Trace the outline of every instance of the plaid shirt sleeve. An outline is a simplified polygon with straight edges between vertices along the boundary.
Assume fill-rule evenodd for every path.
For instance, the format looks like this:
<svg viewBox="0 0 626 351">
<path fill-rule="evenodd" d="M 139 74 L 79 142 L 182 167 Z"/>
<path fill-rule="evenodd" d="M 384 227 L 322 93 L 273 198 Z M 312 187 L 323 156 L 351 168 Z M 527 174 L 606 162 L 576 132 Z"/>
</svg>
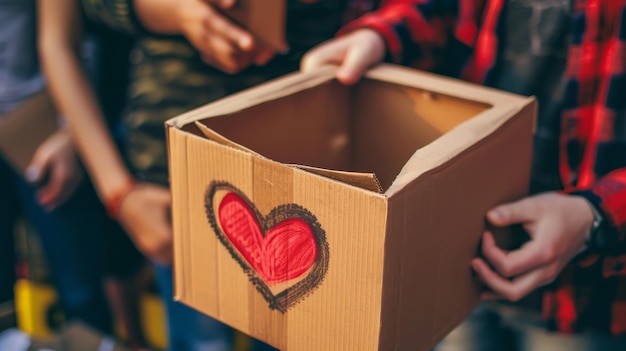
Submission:
<svg viewBox="0 0 626 351">
<path fill-rule="evenodd" d="M 573 192 L 584 197 L 603 213 L 606 224 L 605 230 L 600 232 L 601 237 L 600 239 L 604 244 L 605 249 L 600 254 L 604 256 L 603 263 L 603 277 L 622 276 L 626 276 L 626 233 L 626 168 L 622 168 L 612 172 L 598 180 L 589 189 Z"/>
<path fill-rule="evenodd" d="M 339 35 L 361 28 L 370 28 L 376 30 L 385 40 L 388 51 L 388 59 L 399 64 L 412 65 L 425 69 L 432 68 L 436 50 L 444 48 L 448 43 L 448 36 L 457 13 L 459 1 L 441 0 L 388 0 L 383 2 L 378 10 L 371 12 L 348 24 L 340 31 Z"/>
<path fill-rule="evenodd" d="M 626 131 L 621 126 L 625 108 L 623 90 L 626 73 L 624 67 L 626 35 L 626 26 L 622 21 L 626 8 L 626 1 L 607 2 L 596 8 L 596 2 L 577 0 L 574 7 L 575 15 L 566 77 L 568 81 L 564 102 L 561 140 L 561 177 L 567 188 L 584 197 L 603 213 L 607 225 L 600 234 L 604 249 L 599 253 L 603 259 L 603 273 L 605 277 L 626 276 L 626 270 L 623 266 L 626 261 L 626 159 L 623 148 Z"/>
<path fill-rule="evenodd" d="M 92 21 L 97 23 L 101 23 L 116 30 L 132 34 L 140 33 L 145 30 L 139 21 L 133 5 L 133 0 L 82 0 L 82 6 L 87 17 Z"/>
</svg>

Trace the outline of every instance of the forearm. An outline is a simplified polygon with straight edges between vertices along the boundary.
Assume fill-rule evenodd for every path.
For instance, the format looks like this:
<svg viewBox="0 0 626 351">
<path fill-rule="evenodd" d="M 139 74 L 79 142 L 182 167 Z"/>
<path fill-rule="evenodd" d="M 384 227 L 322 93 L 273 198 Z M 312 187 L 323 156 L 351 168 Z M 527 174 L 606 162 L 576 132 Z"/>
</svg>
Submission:
<svg viewBox="0 0 626 351">
<path fill-rule="evenodd" d="M 411 64 L 422 60 L 432 62 L 433 50 L 437 47 L 442 47 L 446 45 L 451 23 L 448 19 L 454 16 L 457 8 L 457 1 L 417 0 L 386 0 L 380 8 L 348 24 L 341 30 L 340 34 L 363 28 L 370 28 L 378 32 L 385 40 L 389 59 L 396 63 L 403 64 Z"/>
<path fill-rule="evenodd" d="M 125 167 L 109 132 L 95 96 L 83 70 L 79 59 L 78 50 L 82 28 L 76 2 L 68 0 L 53 3 L 47 0 L 41 0 L 40 4 L 39 43 L 41 62 L 48 81 L 48 88 L 61 112 L 64 116 L 80 153 L 93 179 L 101 197 L 106 201 L 129 183 L 131 176 Z"/>
<path fill-rule="evenodd" d="M 179 0 L 134 0 L 134 9 L 138 18 L 143 26 L 148 30 L 155 33 L 166 34 L 181 34 L 182 31 L 178 17 L 178 12 Z"/>
<path fill-rule="evenodd" d="M 110 134 L 91 88 L 86 79 L 76 55 L 60 47 L 48 49 L 44 47 L 46 53 L 42 58 L 44 69 L 48 78 L 48 86 L 60 110 L 66 118 L 74 140 L 101 197 L 105 201 L 127 185 L 131 177 L 124 165 Z"/>
</svg>

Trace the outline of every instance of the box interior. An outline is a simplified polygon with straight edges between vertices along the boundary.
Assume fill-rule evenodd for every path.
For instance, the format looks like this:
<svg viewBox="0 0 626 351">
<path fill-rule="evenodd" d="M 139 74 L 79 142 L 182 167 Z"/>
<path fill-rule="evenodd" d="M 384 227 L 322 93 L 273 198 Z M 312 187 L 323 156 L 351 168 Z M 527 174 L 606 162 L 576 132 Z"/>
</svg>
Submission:
<svg viewBox="0 0 626 351">
<path fill-rule="evenodd" d="M 464 121 L 490 108 L 489 104 L 466 100 L 414 88 L 369 79 L 365 79 L 357 85 L 349 87 L 333 81 L 278 99 L 250 107 L 232 114 L 205 119 L 200 122 L 228 139 L 275 161 L 341 171 L 372 173 L 378 178 L 383 191 L 389 187 L 413 153 Z M 192 123 L 183 128 L 195 134 L 202 135 Z"/>
</svg>

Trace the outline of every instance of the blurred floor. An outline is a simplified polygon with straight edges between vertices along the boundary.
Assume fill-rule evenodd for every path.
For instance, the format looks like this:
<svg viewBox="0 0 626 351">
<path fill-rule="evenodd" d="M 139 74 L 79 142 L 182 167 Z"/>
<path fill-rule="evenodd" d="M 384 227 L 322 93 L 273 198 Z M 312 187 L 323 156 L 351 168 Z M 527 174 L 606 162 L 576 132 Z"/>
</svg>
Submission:
<svg viewBox="0 0 626 351">
<path fill-rule="evenodd" d="M 12 327 L 16 326 L 16 319 L 14 306 L 12 301 L 0 303 L 0 331 L 2 331 Z"/>
</svg>

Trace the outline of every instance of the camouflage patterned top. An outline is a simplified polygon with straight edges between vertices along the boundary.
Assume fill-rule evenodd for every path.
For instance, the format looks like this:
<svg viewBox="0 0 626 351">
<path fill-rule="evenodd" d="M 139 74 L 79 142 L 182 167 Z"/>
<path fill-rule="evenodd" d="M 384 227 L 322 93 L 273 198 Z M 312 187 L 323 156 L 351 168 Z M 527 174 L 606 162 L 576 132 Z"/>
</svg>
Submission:
<svg viewBox="0 0 626 351">
<path fill-rule="evenodd" d="M 132 0 L 82 0 L 84 10 L 90 19 L 138 36 L 135 47 L 131 54 L 131 75 L 128 100 L 125 115 L 127 133 L 126 157 L 137 175 L 147 181 L 166 185 L 168 177 L 164 125 L 166 120 L 181 113 L 246 88 L 298 69 L 300 59 L 304 52 L 315 45 L 333 36 L 342 24 L 348 1 L 322 0 L 314 4 L 307 4 L 293 0 L 288 0 L 287 37 L 291 50 L 288 54 L 278 57 L 263 67 L 253 67 L 237 75 L 228 75 L 203 63 L 196 51 L 184 38 L 176 36 L 161 36 L 148 33 L 139 23 L 132 7 Z"/>
</svg>

